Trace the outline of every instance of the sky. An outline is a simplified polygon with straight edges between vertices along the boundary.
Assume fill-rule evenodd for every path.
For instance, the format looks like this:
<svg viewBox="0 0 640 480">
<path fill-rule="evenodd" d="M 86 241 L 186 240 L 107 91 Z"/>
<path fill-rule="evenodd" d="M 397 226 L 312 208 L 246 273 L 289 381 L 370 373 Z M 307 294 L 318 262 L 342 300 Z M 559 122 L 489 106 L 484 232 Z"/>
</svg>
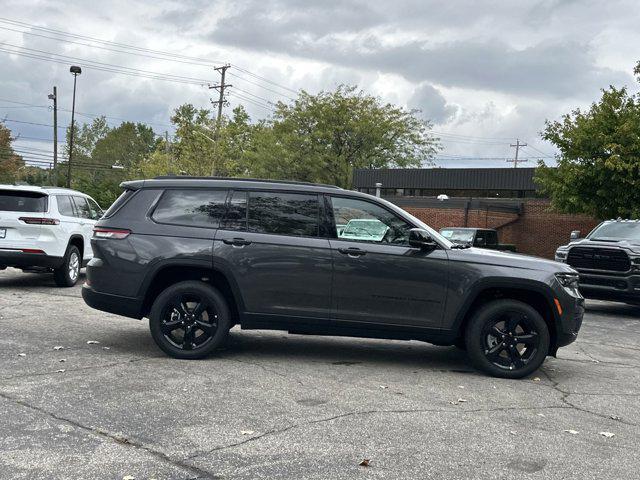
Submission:
<svg viewBox="0 0 640 480">
<path fill-rule="evenodd" d="M 427 0 L 363 1 L 245 0 L 239 1 L 189 0 L 88 1 L 0 0 L 0 116 L 17 136 L 16 149 L 41 154 L 32 158 L 48 159 L 52 148 L 52 114 L 47 96 L 57 85 L 60 134 L 70 121 L 73 81 L 69 65 L 81 65 L 83 72 L 77 79 L 76 113 L 78 121 L 90 121 L 93 115 L 106 115 L 113 126 L 124 120 L 148 122 L 159 135 L 172 130 L 169 119 L 174 108 L 188 102 L 202 108 L 213 108 L 209 102 L 216 92 L 208 87 L 221 81 L 214 67 L 228 64 L 229 108 L 241 103 L 255 120 L 269 116 L 276 101 L 290 101 L 301 88 L 313 94 L 343 84 L 357 85 L 365 92 L 405 108 L 419 110 L 418 114 L 429 121 L 443 148 L 435 161 L 439 167 L 512 167 L 516 138 L 528 145 L 520 149 L 521 166 L 534 166 L 539 158 L 552 165 L 555 147 L 539 138 L 546 120 L 555 120 L 576 108 L 587 108 L 609 84 L 639 90 L 631 71 L 640 57 L 640 3 L 635 0 L 598 0 L 438 1 Z"/>
</svg>

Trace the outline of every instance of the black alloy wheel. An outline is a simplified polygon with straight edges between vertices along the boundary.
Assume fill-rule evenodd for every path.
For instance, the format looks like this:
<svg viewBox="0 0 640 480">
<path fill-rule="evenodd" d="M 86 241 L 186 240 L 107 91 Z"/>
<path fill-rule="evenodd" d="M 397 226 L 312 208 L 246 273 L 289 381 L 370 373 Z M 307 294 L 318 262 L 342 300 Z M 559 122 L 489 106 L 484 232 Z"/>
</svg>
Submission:
<svg viewBox="0 0 640 480">
<path fill-rule="evenodd" d="M 507 311 L 485 324 L 482 335 L 485 356 L 496 367 L 508 370 L 521 369 L 536 356 L 540 343 L 540 336 L 534 323 L 530 321 L 527 315 L 520 311 Z"/>
<path fill-rule="evenodd" d="M 493 301 L 481 307 L 471 319 L 465 331 L 465 342 L 470 360 L 475 367 L 497 377 L 506 378 L 521 378 L 531 374 L 541 366 L 549 352 L 550 338 L 548 326 L 538 311 L 528 304 L 515 300 L 504 299 Z"/>
<path fill-rule="evenodd" d="M 191 293 L 179 293 L 169 302 L 163 310 L 161 328 L 163 334 L 166 340 L 176 347 L 185 350 L 195 350 L 206 346 L 213 338 L 218 326 L 217 320 L 218 316 L 214 307 L 209 305 L 206 299 L 197 294 Z"/>
<path fill-rule="evenodd" d="M 151 333 L 158 346 L 166 353 L 173 357 L 193 359 L 205 357 L 223 343 L 230 327 L 230 315 L 226 299 L 221 293 L 210 285 L 200 281 L 184 281 L 169 287 L 158 296 L 153 305 L 149 316 Z"/>
</svg>

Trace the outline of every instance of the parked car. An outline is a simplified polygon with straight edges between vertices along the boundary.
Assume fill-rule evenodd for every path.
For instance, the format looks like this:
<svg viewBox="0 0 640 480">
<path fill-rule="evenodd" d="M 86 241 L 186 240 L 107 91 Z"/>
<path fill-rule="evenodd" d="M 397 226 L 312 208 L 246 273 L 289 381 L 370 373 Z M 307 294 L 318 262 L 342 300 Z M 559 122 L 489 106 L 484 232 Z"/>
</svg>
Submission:
<svg viewBox="0 0 640 480">
<path fill-rule="evenodd" d="M 497 229 L 489 229 L 461 227 L 448 227 L 440 230 L 440 234 L 452 242 L 465 245 L 502 251 L 507 251 L 516 252 L 516 246 L 512 244 L 504 244 L 499 242 Z"/>
<path fill-rule="evenodd" d="M 578 292 L 576 271 L 557 262 L 474 248 L 461 248 L 403 210 L 386 201 L 372 196 L 325 185 L 234 179 L 163 177 L 156 179 L 123 183 L 124 193 L 95 226 L 92 244 L 95 257 L 89 262 L 82 296 L 90 307 L 135 318 L 148 317 L 152 337 L 164 352 L 177 358 L 202 358 L 220 346 L 232 326 L 238 324 L 244 329 L 276 329 L 295 333 L 414 340 L 465 347 L 474 366 L 498 377 L 519 378 L 535 371 L 548 355 L 555 355 L 558 348 L 575 340 L 582 321 L 584 300 Z M 361 227 L 364 219 L 374 224 L 376 233 L 359 236 L 348 234 L 350 221 Z"/>
<path fill-rule="evenodd" d="M 619 219 L 604 221 L 592 230 L 585 238 L 581 238 L 581 231 L 572 231 L 569 244 L 559 247 L 555 254 L 555 260 L 569 265 L 579 272 L 579 288 L 582 294 L 588 298 L 616 301 L 620 301 L 632 304 L 640 304 L 640 220 L 623 220 Z"/>
<path fill-rule="evenodd" d="M 103 214 L 102 210 L 92 198 L 80 192 L 68 189 L 48 187 L 0 185 L 0 270 L 10 267 L 14 267 L 31 272 L 53 272 L 56 284 L 61 287 L 69 287 L 75 285 L 78 279 L 80 270 L 93 256 L 90 244 L 94 224 Z"/>
</svg>

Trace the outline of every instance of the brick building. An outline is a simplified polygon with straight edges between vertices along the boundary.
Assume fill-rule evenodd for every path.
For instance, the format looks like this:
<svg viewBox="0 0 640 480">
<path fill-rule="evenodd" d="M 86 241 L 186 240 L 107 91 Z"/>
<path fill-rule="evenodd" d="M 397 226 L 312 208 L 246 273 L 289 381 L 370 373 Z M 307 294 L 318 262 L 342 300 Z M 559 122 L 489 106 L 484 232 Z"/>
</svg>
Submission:
<svg viewBox="0 0 640 480">
<path fill-rule="evenodd" d="M 543 257 L 552 258 L 557 246 L 567 244 L 571 230 L 580 230 L 585 234 L 598 224 L 599 220 L 583 215 L 560 214 L 551 210 L 549 200 L 540 197 L 533 180 L 535 168 L 492 168 L 488 169 L 408 169 L 358 170 L 354 171 L 354 189 L 373 194 L 379 189 L 382 197 L 398 205 L 436 229 L 454 226 L 497 228 L 502 242 L 515 244 L 519 252 Z M 447 200 L 439 201 L 436 197 L 442 194 L 449 196 Z"/>
</svg>

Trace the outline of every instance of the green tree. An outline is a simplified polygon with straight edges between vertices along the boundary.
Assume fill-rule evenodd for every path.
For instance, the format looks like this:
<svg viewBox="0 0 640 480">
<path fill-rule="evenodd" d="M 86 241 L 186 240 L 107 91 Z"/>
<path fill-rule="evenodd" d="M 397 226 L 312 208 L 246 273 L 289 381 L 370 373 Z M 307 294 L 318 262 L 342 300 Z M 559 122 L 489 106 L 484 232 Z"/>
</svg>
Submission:
<svg viewBox="0 0 640 480">
<path fill-rule="evenodd" d="M 16 154 L 12 146 L 12 141 L 11 132 L 4 124 L 0 123 L 0 183 L 13 183 L 20 179 L 21 170 L 25 165 L 22 157 Z"/>
<path fill-rule="evenodd" d="M 351 187 L 353 169 L 358 168 L 414 167 L 430 162 L 439 148 L 437 139 L 429 134 L 430 124 L 417 116 L 415 111 L 408 111 L 391 104 L 383 104 L 380 99 L 357 90 L 356 86 L 340 86 L 334 91 L 312 95 L 303 91 L 292 104 L 278 103 L 273 119 L 255 131 L 256 135 L 249 163 L 257 177 L 280 178 L 329 183 L 345 187 Z"/>
<path fill-rule="evenodd" d="M 640 95 L 629 93 L 626 88 L 610 87 L 602 92 L 602 97 L 585 111 L 577 109 L 563 116 L 559 121 L 547 122 L 541 137 L 556 145 L 560 152 L 557 158 L 557 168 L 550 168 L 540 162 L 536 177 L 542 191 L 551 197 L 553 208 L 568 213 L 586 213 L 600 218 L 631 217 L 640 218 Z M 640 62 L 634 72 L 640 76 Z"/>
</svg>

